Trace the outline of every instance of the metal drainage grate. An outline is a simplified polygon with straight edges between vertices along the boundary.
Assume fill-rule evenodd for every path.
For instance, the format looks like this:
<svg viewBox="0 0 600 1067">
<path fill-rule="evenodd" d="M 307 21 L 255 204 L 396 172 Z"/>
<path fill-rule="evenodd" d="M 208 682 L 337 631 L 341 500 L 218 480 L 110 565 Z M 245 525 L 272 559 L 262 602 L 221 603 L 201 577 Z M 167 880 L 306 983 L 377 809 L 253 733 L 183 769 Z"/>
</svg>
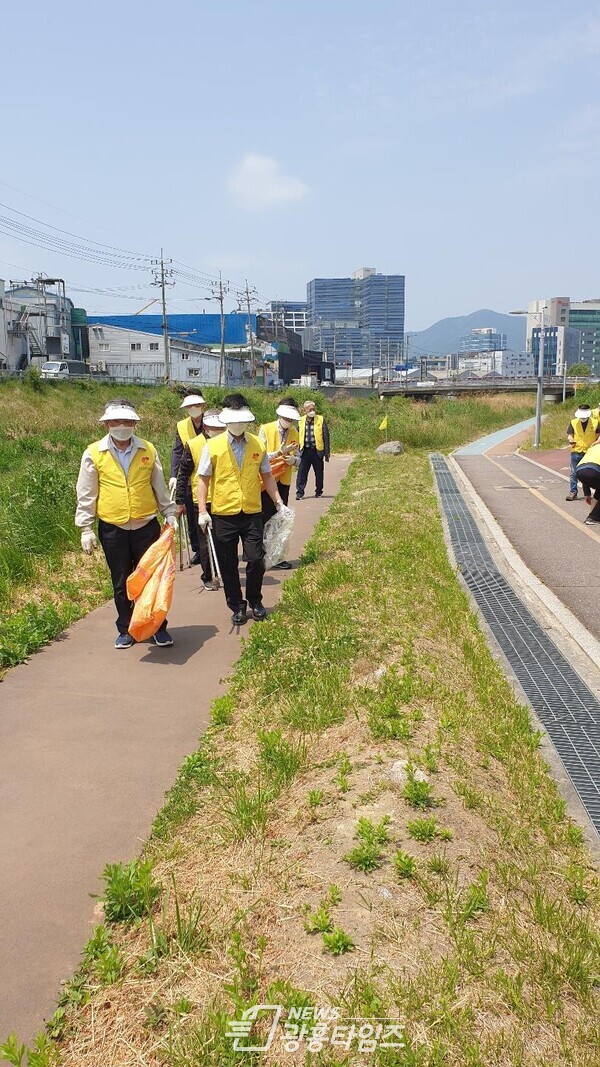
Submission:
<svg viewBox="0 0 600 1067">
<path fill-rule="evenodd" d="M 551 739 L 594 826 L 600 833 L 600 703 L 538 623 L 498 569 L 444 457 L 435 453 L 431 459 L 456 561 L 468 587 L 532 706 Z"/>
</svg>

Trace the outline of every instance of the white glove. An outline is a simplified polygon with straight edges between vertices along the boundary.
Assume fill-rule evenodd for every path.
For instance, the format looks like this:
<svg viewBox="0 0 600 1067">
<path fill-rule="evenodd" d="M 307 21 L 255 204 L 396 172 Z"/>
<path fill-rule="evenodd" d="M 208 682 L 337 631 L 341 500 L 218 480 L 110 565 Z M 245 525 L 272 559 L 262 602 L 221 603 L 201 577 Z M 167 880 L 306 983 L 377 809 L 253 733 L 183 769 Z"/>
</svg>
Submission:
<svg viewBox="0 0 600 1067">
<path fill-rule="evenodd" d="M 98 545 L 96 535 L 92 529 L 83 529 L 81 536 L 81 549 L 87 554 L 91 554 Z"/>
<path fill-rule="evenodd" d="M 280 501 L 276 506 L 277 513 L 281 515 L 287 516 L 292 515 L 292 510 Z"/>
<path fill-rule="evenodd" d="M 291 455 L 287 455 L 289 456 L 285 456 L 285 463 L 290 466 L 296 466 L 298 462 L 298 461 L 295 456 Z"/>
<path fill-rule="evenodd" d="M 170 515 L 165 518 L 165 525 L 168 525 L 172 527 L 175 532 L 178 528 L 178 521 L 176 515 Z"/>
<path fill-rule="evenodd" d="M 207 512 L 199 512 L 198 519 L 198 524 L 204 532 L 212 527 L 212 520 L 211 515 Z"/>
<path fill-rule="evenodd" d="M 169 494 L 172 495 L 176 487 L 177 482 L 177 478 L 175 477 L 171 477 L 168 484 Z"/>
</svg>

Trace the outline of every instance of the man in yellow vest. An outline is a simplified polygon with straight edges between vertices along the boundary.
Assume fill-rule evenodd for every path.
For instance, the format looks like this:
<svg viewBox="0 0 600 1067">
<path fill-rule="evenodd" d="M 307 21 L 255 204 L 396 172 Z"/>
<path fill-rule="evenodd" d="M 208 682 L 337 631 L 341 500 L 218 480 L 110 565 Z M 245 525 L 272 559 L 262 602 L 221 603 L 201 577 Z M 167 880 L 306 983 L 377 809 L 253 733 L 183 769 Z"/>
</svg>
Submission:
<svg viewBox="0 0 600 1067">
<path fill-rule="evenodd" d="M 315 496 L 320 498 L 323 494 L 324 474 L 324 461 L 328 463 L 330 456 L 330 440 L 328 427 L 322 415 L 316 414 L 315 403 L 311 401 L 306 401 L 303 406 L 304 413 L 300 420 L 299 427 L 300 461 L 296 485 L 296 500 L 303 499 L 309 473 L 312 467 L 315 473 Z"/>
<path fill-rule="evenodd" d="M 594 418 L 590 406 L 582 403 L 577 410 L 567 429 L 567 438 L 571 446 L 570 479 L 570 490 L 566 498 L 567 502 L 577 499 L 578 494 L 577 487 L 578 476 L 577 468 L 588 448 L 595 442 L 598 431 L 598 420 Z M 591 493 L 583 482 L 582 487 L 585 497 L 589 497 Z"/>
<path fill-rule="evenodd" d="M 173 493 L 176 485 L 179 468 L 186 443 L 203 434 L 203 416 L 206 406 L 206 402 L 200 391 L 196 390 L 186 395 L 180 407 L 184 416 L 177 424 L 177 429 L 171 457 L 171 476 L 169 480 L 169 492 Z M 191 561 L 191 565 L 204 564 L 200 548 L 197 521 L 197 512 L 194 508 L 191 484 L 189 482 L 185 500 L 185 507 L 190 544 L 193 555 Z"/>
<path fill-rule="evenodd" d="M 587 503 L 591 505 L 591 490 L 594 489 L 595 504 L 585 520 L 586 525 L 600 525 L 600 424 L 597 428 L 598 436 L 596 440 L 585 453 L 577 467 L 577 477 L 581 481 Z"/>
<path fill-rule="evenodd" d="M 262 585 L 264 573 L 263 523 L 261 511 L 261 492 L 260 477 L 278 512 L 284 507 L 263 442 L 247 429 L 255 420 L 246 400 L 241 394 L 230 394 L 224 399 L 220 418 L 228 431 L 207 442 L 202 453 L 198 470 L 198 523 L 203 530 L 212 527 L 228 605 L 232 611 L 232 624 L 241 626 L 246 620 L 247 605 L 251 608 L 253 618 L 259 622 L 267 616 L 262 601 Z M 242 598 L 238 564 L 238 544 L 241 539 L 246 562 L 246 600 Z M 207 510 L 207 498 L 210 490 L 211 512 Z"/>
<path fill-rule="evenodd" d="M 288 505 L 293 469 L 299 464 L 299 437 L 296 425 L 301 418 L 293 397 L 284 397 L 276 409 L 278 420 L 262 425 L 259 431 L 259 437 L 266 447 L 269 460 L 281 457 L 285 458 L 286 468 L 277 479 L 277 487 L 284 504 Z M 269 493 L 262 491 L 262 515 L 264 525 L 275 514 L 276 510 Z M 289 561 L 283 560 L 272 568 L 290 570 L 293 566 Z"/>
<path fill-rule="evenodd" d="M 217 588 L 211 573 L 210 558 L 206 535 L 198 526 L 198 506 L 197 502 L 198 468 L 203 449 L 207 441 L 224 432 L 225 428 L 219 417 L 218 409 L 205 409 L 203 416 L 202 432 L 189 440 L 185 445 L 178 469 L 175 492 L 175 499 L 178 517 L 186 510 L 188 495 L 191 487 L 194 527 L 199 546 L 199 553 L 202 570 L 201 577 L 205 590 L 212 591 Z M 207 500 L 206 510 L 210 512 L 210 504 Z"/>
<path fill-rule="evenodd" d="M 139 417 L 129 402 L 121 398 L 108 402 L 100 419 L 108 431 L 105 437 L 89 446 L 83 454 L 77 484 L 77 506 L 75 523 L 81 530 L 81 546 L 84 552 L 91 553 L 98 543 L 93 527 L 94 520 L 98 519 L 98 536 L 110 570 L 117 613 L 117 637 L 115 649 L 130 648 L 135 642 L 128 632 L 134 606 L 127 596 L 126 581 L 146 551 L 160 537 L 161 529 L 155 514 L 160 511 L 168 524 L 177 529 L 176 504 L 170 501 L 159 457 L 153 444 L 133 434 Z M 153 639 L 160 648 L 174 644 L 165 621 Z"/>
</svg>

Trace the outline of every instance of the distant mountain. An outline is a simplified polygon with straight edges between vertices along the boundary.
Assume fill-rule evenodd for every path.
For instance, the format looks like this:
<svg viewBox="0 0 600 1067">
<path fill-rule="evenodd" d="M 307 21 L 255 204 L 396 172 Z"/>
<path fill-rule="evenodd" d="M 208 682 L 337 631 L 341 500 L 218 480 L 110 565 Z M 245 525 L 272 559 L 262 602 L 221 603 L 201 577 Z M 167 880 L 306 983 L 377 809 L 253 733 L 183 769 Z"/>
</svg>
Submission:
<svg viewBox="0 0 600 1067">
<path fill-rule="evenodd" d="M 475 328 L 493 327 L 496 331 L 507 335 L 507 348 L 518 352 L 525 350 L 526 328 L 526 316 L 513 316 L 484 309 L 465 316 L 450 317 L 440 320 L 425 330 L 412 333 L 408 330 L 410 351 L 417 356 L 427 353 L 441 355 L 457 351 L 460 339 Z"/>
</svg>

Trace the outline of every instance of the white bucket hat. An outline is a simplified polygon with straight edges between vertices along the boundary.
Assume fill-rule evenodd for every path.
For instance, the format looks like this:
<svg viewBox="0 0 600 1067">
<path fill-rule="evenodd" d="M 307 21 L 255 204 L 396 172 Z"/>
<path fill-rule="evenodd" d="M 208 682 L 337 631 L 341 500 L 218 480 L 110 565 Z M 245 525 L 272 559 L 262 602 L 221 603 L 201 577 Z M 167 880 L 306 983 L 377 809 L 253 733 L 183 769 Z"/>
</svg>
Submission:
<svg viewBox="0 0 600 1067">
<path fill-rule="evenodd" d="M 280 404 L 275 411 L 277 415 L 283 418 L 294 421 L 298 421 L 301 417 L 299 411 L 293 406 L 285 404 Z"/>
<path fill-rule="evenodd" d="M 186 396 L 179 407 L 184 409 L 190 407 L 200 405 L 205 405 L 206 401 L 201 394 L 195 394 Z"/>
<path fill-rule="evenodd" d="M 580 406 L 575 413 L 575 418 L 583 419 L 591 417 L 591 409 L 589 405 L 583 404 L 585 405 Z"/>
<path fill-rule="evenodd" d="M 221 411 L 219 417 L 222 424 L 226 425 L 229 423 L 251 423 L 255 421 L 255 417 L 249 408 L 247 407 L 240 410 L 225 408 Z"/>
<path fill-rule="evenodd" d="M 211 429 L 223 429 L 223 423 L 221 420 L 220 416 L 217 412 L 216 414 L 205 414 L 203 418 L 203 425 Z"/>
<path fill-rule="evenodd" d="M 132 407 L 119 404 L 115 404 L 107 407 L 98 421 L 101 422 L 113 421 L 121 419 L 128 421 L 140 421 L 140 418 Z"/>
</svg>

